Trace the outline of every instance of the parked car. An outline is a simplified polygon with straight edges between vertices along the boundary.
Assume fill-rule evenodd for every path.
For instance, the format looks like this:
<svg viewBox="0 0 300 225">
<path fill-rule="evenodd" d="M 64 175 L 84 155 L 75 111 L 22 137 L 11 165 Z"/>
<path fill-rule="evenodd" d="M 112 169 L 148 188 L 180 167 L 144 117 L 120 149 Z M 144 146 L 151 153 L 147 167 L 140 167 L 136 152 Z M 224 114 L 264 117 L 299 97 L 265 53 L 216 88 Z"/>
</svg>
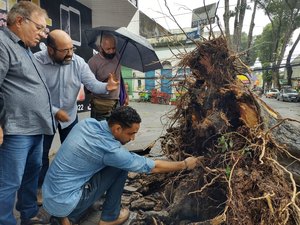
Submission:
<svg viewBox="0 0 300 225">
<path fill-rule="evenodd" d="M 270 90 L 266 92 L 265 96 L 267 97 L 265 98 L 277 98 L 278 93 L 279 95 L 279 90 L 277 89 L 270 89 Z"/>
<path fill-rule="evenodd" d="M 287 88 L 285 89 L 281 89 L 278 95 L 277 96 L 277 100 L 288 101 L 292 102 L 292 101 L 296 102 L 300 101 L 300 95 L 295 89 L 291 88 Z"/>
</svg>

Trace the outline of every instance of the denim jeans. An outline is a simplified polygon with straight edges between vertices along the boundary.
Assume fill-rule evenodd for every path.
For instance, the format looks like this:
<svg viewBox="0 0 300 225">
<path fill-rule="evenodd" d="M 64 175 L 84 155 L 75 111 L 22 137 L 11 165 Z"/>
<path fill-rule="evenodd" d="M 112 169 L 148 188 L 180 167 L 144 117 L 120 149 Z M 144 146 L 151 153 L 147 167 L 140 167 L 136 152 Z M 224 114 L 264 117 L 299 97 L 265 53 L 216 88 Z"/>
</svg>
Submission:
<svg viewBox="0 0 300 225">
<path fill-rule="evenodd" d="M 21 220 L 25 221 L 35 216 L 39 210 L 36 202 L 36 198 L 38 182 L 38 177 L 41 166 L 42 150 L 43 135 L 5 135 L 3 143 L 0 147 L 0 225 L 16 225 L 16 219 L 14 218 L 13 211 L 16 194 L 18 191 L 17 198 L 16 209 L 20 212 Z"/>
<path fill-rule="evenodd" d="M 83 187 L 83 192 L 80 200 L 76 207 L 68 217 L 71 221 L 75 222 L 79 220 L 83 215 L 85 211 L 105 193 L 106 193 L 102 212 L 101 217 L 104 221 L 112 221 L 118 218 L 120 211 L 121 202 L 121 198 L 126 180 L 127 178 L 128 172 L 114 167 L 106 167 L 94 175 Z"/>
<path fill-rule="evenodd" d="M 41 188 L 44 181 L 45 176 L 47 171 L 49 167 L 49 152 L 51 148 L 52 143 L 54 138 L 54 135 L 44 135 L 43 149 L 42 160 L 42 167 L 39 176 L 38 187 Z M 61 144 L 64 141 L 71 130 L 78 122 L 78 117 L 76 117 L 75 121 L 67 127 L 63 129 L 61 128 L 60 124 L 58 124 L 58 128 Z"/>
</svg>

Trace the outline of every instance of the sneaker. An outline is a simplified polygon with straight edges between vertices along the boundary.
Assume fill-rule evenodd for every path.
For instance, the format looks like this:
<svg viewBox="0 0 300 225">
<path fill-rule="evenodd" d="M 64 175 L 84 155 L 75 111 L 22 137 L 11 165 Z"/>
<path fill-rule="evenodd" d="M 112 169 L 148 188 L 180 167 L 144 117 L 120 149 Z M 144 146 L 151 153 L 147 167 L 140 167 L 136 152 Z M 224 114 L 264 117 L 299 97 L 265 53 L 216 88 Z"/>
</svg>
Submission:
<svg viewBox="0 0 300 225">
<path fill-rule="evenodd" d="M 121 209 L 120 212 L 119 216 L 116 220 L 112 221 L 106 221 L 100 220 L 99 224 L 97 225 L 120 225 L 126 221 L 129 217 L 129 210 L 124 208 L 125 209 Z"/>
<path fill-rule="evenodd" d="M 42 190 L 40 187 L 37 192 L 37 202 L 38 206 L 41 206 L 43 203 Z"/>
</svg>

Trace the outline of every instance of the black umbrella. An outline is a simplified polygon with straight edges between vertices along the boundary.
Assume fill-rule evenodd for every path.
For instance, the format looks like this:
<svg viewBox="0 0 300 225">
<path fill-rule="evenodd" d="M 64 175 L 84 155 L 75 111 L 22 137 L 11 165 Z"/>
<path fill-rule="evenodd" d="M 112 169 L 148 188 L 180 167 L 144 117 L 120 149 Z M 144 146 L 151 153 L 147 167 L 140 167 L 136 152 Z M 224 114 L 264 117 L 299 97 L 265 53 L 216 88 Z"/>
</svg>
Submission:
<svg viewBox="0 0 300 225">
<path fill-rule="evenodd" d="M 97 38 L 101 35 L 106 32 L 111 33 L 117 37 L 117 48 L 119 52 L 120 56 L 120 64 L 129 68 L 131 68 L 139 71 L 144 72 L 150 71 L 163 68 L 153 48 L 147 39 L 144 38 L 129 31 L 124 27 L 115 27 L 101 26 L 94 28 L 85 30 L 85 33 L 89 46 L 98 51 L 96 44 Z"/>
</svg>

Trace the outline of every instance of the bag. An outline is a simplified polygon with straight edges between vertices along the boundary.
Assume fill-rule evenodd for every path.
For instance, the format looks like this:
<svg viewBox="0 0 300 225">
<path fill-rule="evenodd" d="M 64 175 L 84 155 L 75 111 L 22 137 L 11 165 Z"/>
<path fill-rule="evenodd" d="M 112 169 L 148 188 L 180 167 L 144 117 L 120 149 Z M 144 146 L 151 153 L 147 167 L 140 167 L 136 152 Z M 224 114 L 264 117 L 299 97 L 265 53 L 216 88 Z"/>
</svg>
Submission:
<svg viewBox="0 0 300 225">
<path fill-rule="evenodd" d="M 124 81 L 122 75 L 120 77 L 120 87 L 119 102 L 120 106 L 123 106 L 125 103 L 127 98 L 127 94 Z"/>
</svg>

